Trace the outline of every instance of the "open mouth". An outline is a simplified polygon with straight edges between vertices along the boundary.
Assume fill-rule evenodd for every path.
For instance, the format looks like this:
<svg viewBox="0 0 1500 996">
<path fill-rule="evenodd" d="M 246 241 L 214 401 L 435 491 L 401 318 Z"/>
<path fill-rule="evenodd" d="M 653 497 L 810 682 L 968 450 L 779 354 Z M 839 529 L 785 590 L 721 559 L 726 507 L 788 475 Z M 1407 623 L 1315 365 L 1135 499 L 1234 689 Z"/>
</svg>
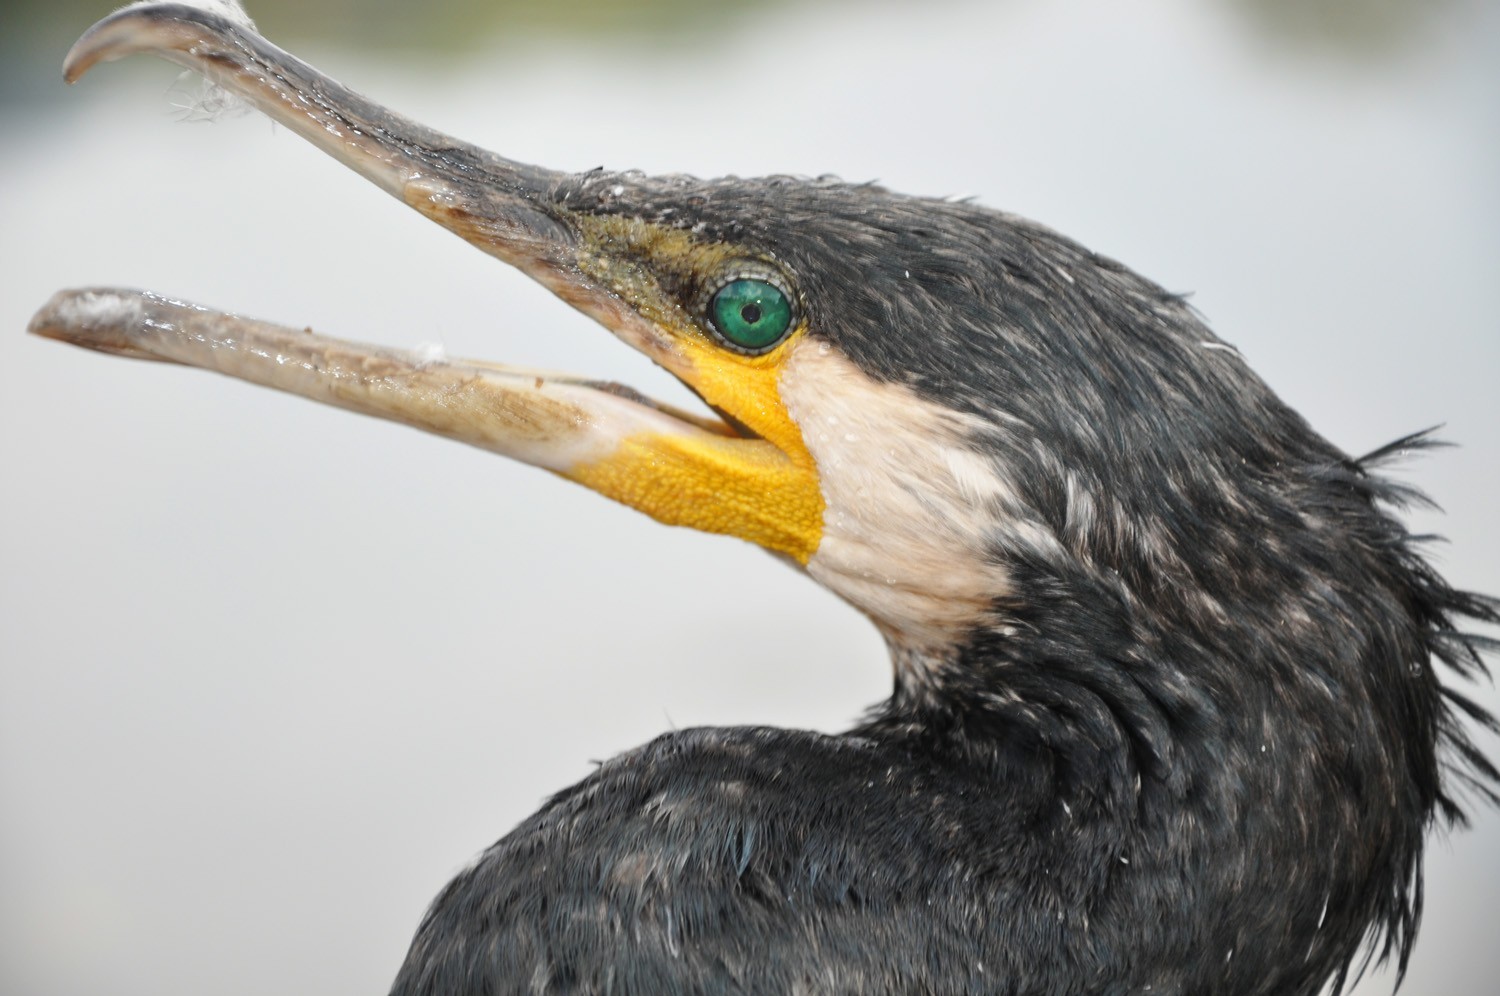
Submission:
<svg viewBox="0 0 1500 996">
<path fill-rule="evenodd" d="M 639 226 L 622 238 L 622 218 L 589 216 L 567 208 L 567 193 L 585 179 L 503 158 L 410 121 L 362 97 L 261 38 L 250 28 L 194 6 L 142 3 L 96 23 L 65 58 L 64 75 L 72 83 L 95 65 L 138 53 L 153 54 L 195 71 L 298 134 L 389 193 L 486 252 L 520 269 L 678 377 L 721 418 L 690 414 L 619 385 L 581 377 L 369 346 L 211 310 L 143 291 L 98 288 L 60 292 L 34 317 L 30 332 L 99 351 L 196 366 L 443 435 L 556 472 L 668 523 L 741 536 L 804 564 L 818 545 L 822 508 L 815 469 L 776 392 L 777 362 L 797 344 L 796 328 L 763 350 L 720 350 L 680 302 L 661 289 L 673 279 L 637 259 L 616 259 L 614 247 L 639 236 Z M 694 258 L 720 259 L 722 247 L 687 246 L 688 235 L 675 230 L 653 237 Z"/>
</svg>

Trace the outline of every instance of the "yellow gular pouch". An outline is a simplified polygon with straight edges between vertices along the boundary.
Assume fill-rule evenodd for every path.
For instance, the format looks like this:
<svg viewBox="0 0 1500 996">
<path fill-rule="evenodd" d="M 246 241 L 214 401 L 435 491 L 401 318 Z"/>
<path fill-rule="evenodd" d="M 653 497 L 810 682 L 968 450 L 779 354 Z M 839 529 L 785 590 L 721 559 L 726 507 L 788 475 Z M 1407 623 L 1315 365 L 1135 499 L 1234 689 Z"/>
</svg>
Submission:
<svg viewBox="0 0 1500 996">
<path fill-rule="evenodd" d="M 729 414 L 761 438 L 747 438 L 703 432 L 641 432 L 625 437 L 611 454 L 573 466 L 562 475 L 668 524 L 739 537 L 807 565 L 822 539 L 824 505 L 815 464 L 781 398 L 778 384 L 785 359 L 807 338 L 801 327 L 774 349 L 760 356 L 740 355 L 711 342 L 700 329 L 673 330 L 678 351 L 676 371 L 707 403 Z"/>
</svg>

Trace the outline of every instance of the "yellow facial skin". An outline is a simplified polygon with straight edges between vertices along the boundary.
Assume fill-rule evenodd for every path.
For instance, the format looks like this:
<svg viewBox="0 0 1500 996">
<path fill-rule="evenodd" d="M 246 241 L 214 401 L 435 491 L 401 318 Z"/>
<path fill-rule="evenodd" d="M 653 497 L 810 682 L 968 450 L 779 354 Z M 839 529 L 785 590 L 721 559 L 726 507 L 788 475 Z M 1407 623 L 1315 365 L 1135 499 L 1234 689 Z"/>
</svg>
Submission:
<svg viewBox="0 0 1500 996">
<path fill-rule="evenodd" d="M 767 436 L 763 439 L 643 433 L 627 437 L 609 457 L 572 468 L 564 476 L 665 523 L 734 536 L 788 556 L 804 567 L 820 544 L 824 506 L 815 467 L 796 426 L 788 416 L 778 394 L 779 358 L 802 335 L 799 331 L 771 353 L 750 359 L 703 343 L 688 345 L 694 376 L 690 382 L 705 399 Z M 753 413 L 754 422 L 741 413 Z"/>
<path fill-rule="evenodd" d="M 720 344 L 677 300 L 663 290 L 658 275 L 703 275 L 709 284 L 739 257 L 730 246 L 697 243 L 689 234 L 622 218 L 587 218 L 579 224 L 598 252 L 581 254 L 583 268 L 651 326 L 645 332 L 606 325 L 683 380 L 710 405 L 736 419 L 761 438 L 644 432 L 626 437 L 609 456 L 572 467 L 562 475 L 667 524 L 740 537 L 805 565 L 820 545 L 825 507 L 815 464 L 781 398 L 778 385 L 785 360 L 806 338 L 806 327 L 799 327 L 769 353 L 747 357 Z"/>
</svg>

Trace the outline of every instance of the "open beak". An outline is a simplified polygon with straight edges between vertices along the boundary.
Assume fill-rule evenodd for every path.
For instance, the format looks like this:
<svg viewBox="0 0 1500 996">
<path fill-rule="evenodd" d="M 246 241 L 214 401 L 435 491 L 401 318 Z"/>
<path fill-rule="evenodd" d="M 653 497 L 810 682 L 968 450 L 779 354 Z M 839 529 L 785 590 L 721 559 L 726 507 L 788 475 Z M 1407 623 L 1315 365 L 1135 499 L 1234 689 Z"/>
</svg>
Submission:
<svg viewBox="0 0 1500 996">
<path fill-rule="evenodd" d="M 793 445 L 779 445 L 711 418 L 691 416 L 616 385 L 477 362 L 401 353 L 255 321 L 137 291 L 90 289 L 59 292 L 33 319 L 30 332 L 104 352 L 193 365 L 437 433 L 559 473 L 666 522 L 741 536 L 804 564 L 818 545 L 822 507 L 814 470 Z M 71 83 L 97 64 L 144 51 L 182 65 L 240 97 L 393 195 L 490 254 L 522 270 L 690 383 L 693 364 L 673 338 L 579 268 L 579 236 L 550 198 L 567 175 L 518 163 L 438 133 L 370 102 L 236 23 L 197 7 L 166 3 L 131 6 L 97 23 L 69 51 L 63 71 Z M 793 495 L 796 500 L 767 502 L 767 495 Z"/>
</svg>

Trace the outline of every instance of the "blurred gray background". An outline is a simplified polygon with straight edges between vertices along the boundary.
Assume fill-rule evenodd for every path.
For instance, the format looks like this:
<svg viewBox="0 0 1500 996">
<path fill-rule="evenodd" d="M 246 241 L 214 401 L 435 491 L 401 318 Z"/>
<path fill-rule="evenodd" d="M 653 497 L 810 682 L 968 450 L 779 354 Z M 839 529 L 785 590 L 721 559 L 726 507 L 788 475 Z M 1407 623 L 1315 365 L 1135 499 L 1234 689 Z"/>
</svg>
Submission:
<svg viewBox="0 0 1500 996">
<path fill-rule="evenodd" d="M 682 389 L 587 320 L 256 116 L 184 125 L 176 69 L 148 59 L 101 67 L 70 91 L 58 73 L 65 48 L 108 4 L 11 1 L 0 14 L 0 933 L 0 994 L 43 996 L 385 992 L 428 899 L 471 856 L 600 759 L 675 725 L 762 723 L 839 730 L 889 690 L 884 649 L 861 617 L 749 545 L 665 528 L 547 475 L 459 446 L 190 370 L 96 356 L 22 335 L 29 314 L 61 286 L 131 285 L 336 335 L 597 374 L 680 400 Z M 1500 593 L 1500 334 L 1500 8 L 1477 0 L 929 0 L 923 3 L 541 3 L 250 2 L 265 33 L 356 88 L 418 119 L 518 158 L 563 168 L 638 167 L 651 171 L 836 173 L 923 194 L 964 194 L 1041 219 L 1181 292 L 1322 432 L 1353 453 L 1436 423 L 1458 444 L 1402 468 L 1447 510 L 1411 516 L 1416 528 L 1451 538 L 1434 553 L 1456 584 Z M 1473 830 L 1432 845 L 1426 921 L 1406 993 L 1490 996 L 1500 967 L 1500 816 L 1482 811 Z M 1368 977 L 1360 994 L 1389 992 L 1390 974 Z"/>
</svg>

